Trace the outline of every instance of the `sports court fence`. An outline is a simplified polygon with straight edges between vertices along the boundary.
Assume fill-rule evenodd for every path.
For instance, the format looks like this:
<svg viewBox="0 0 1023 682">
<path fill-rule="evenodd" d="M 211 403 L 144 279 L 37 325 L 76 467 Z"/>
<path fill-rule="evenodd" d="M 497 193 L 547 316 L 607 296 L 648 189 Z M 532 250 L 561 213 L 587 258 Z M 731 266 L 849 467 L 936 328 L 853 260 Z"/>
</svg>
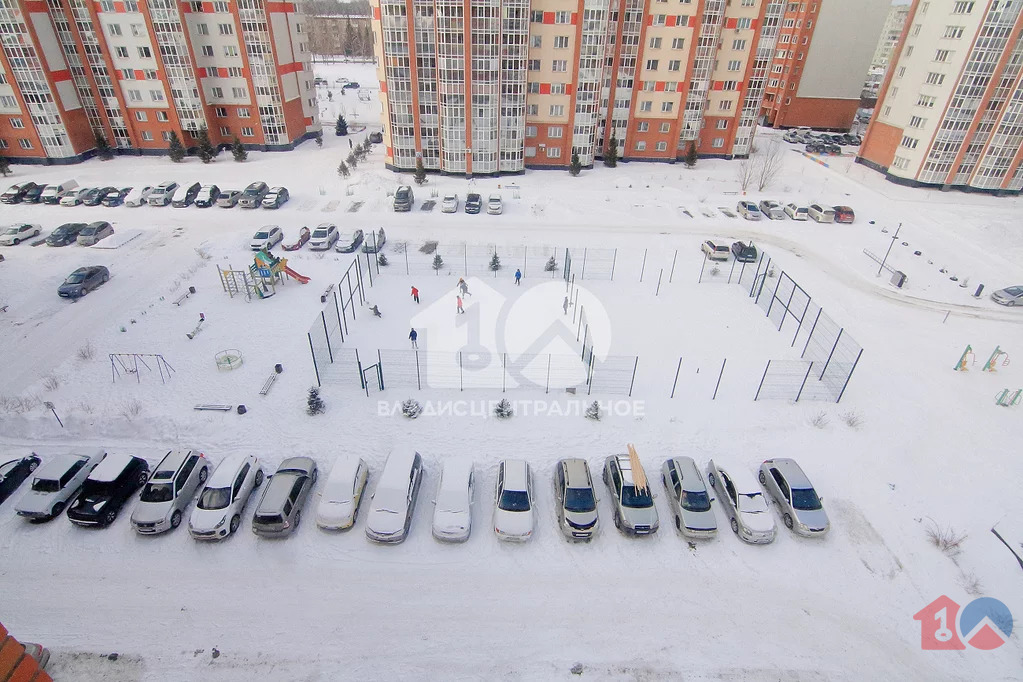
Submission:
<svg viewBox="0 0 1023 682">
<path fill-rule="evenodd" d="M 336 284 L 332 284 L 320 297 L 324 305 L 306 332 L 317 382 L 319 386 L 329 374 L 357 371 L 358 363 L 357 352 L 342 347 L 358 315 L 373 314 L 368 310 L 359 310 L 366 305 L 365 283 L 372 281 L 371 254 L 364 254 L 353 259 Z"/>
</svg>

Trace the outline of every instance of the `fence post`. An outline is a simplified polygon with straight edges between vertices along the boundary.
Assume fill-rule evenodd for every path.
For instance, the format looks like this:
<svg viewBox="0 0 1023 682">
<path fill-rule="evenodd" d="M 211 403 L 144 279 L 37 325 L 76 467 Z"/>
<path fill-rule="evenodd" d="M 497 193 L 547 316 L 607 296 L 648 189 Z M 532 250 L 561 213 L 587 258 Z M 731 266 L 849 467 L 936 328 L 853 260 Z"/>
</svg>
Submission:
<svg viewBox="0 0 1023 682">
<path fill-rule="evenodd" d="M 592 348 L 591 351 L 590 358 L 588 362 L 587 379 L 586 383 L 588 388 L 587 395 L 590 395 L 592 392 L 593 378 L 593 367 L 594 365 Z"/>
<path fill-rule="evenodd" d="M 614 272 L 616 263 L 617 249 L 617 247 L 615 247 L 613 255 L 613 259 L 612 264 L 610 280 L 613 281 Z"/>
<path fill-rule="evenodd" d="M 462 353 L 460 350 L 458 353 L 459 369 L 460 391 L 463 391 L 462 363 Z"/>
<path fill-rule="evenodd" d="M 674 252 L 672 264 L 669 277 L 669 283 L 671 283 L 673 279 L 673 275 L 675 267 L 677 256 L 677 248 Z"/>
<path fill-rule="evenodd" d="M 367 273 L 368 271 L 371 286 L 373 286 L 373 277 L 372 266 L 370 260 L 371 254 L 367 253 L 365 255 L 367 259 Z M 350 286 L 350 278 L 346 277 L 349 281 Z M 358 261 L 358 257 L 356 257 L 356 261 Z"/>
<path fill-rule="evenodd" d="M 408 257 L 408 243 L 406 240 L 405 245 L 404 252 L 406 268 L 406 274 L 410 276 Z"/>
<path fill-rule="evenodd" d="M 825 372 L 829 364 L 836 349 L 838 344 L 841 337 L 844 332 L 844 328 L 841 328 L 830 353 L 828 357 L 824 367 L 819 378 L 822 379 Z"/>
<path fill-rule="evenodd" d="M 321 309 L 321 319 L 323 326 L 330 360 L 333 365 L 333 359 L 331 346 L 326 324 L 325 319 L 325 314 Z"/>
<path fill-rule="evenodd" d="M 809 344 L 812 339 L 818 321 L 822 312 L 822 308 L 818 307 L 818 312 L 813 325 L 807 339 L 803 352 L 801 353 L 801 357 L 804 357 L 807 350 Z"/>
<path fill-rule="evenodd" d="M 717 395 L 720 383 L 727 360 L 726 357 L 723 361 L 719 375 L 712 398 L 712 400 L 716 400 L 716 395 Z"/>
<path fill-rule="evenodd" d="M 680 356 L 675 377 L 674 379 L 671 393 L 670 398 L 674 398 L 678 378 L 683 360 L 684 359 Z"/>
<path fill-rule="evenodd" d="M 545 393 L 549 393 L 550 374 L 551 360 L 551 354 L 548 354 L 547 376 L 546 381 L 546 386 Z"/>
<path fill-rule="evenodd" d="M 417 373 L 417 382 L 418 390 L 422 391 L 421 376 L 420 364 L 419 357 L 419 351 L 415 350 L 416 365 Z"/>
<path fill-rule="evenodd" d="M 587 248 L 584 248 L 584 253 L 582 266 L 581 268 L 580 279 L 583 280 L 585 279 L 585 268 L 587 253 Z"/>
<path fill-rule="evenodd" d="M 757 401 L 767 374 L 772 360 L 768 360 L 767 364 L 763 373 L 762 378 L 754 398 L 754 401 Z"/>
<path fill-rule="evenodd" d="M 356 268 L 357 276 L 358 286 L 360 293 L 360 300 L 362 304 L 366 303 L 365 293 L 364 286 L 364 282 L 361 273 L 361 266 Z"/>
<path fill-rule="evenodd" d="M 523 260 L 522 273 L 524 277 L 526 275 L 527 263 L 528 248 L 525 246 L 523 246 Z"/>
<path fill-rule="evenodd" d="M 332 292 L 335 306 L 336 315 L 338 319 L 339 330 L 341 337 L 342 344 L 344 341 L 344 332 L 341 321 L 341 317 L 337 297 L 337 291 Z"/>
<path fill-rule="evenodd" d="M 638 367 L 638 356 L 637 354 L 634 364 L 632 379 L 630 383 L 630 387 L 628 395 L 631 397 L 633 391 L 635 379 Z"/>
<path fill-rule="evenodd" d="M 663 267 L 659 272 L 658 280 L 657 285 L 655 292 L 655 297 L 659 295 L 659 291 L 663 274 Z"/>
<path fill-rule="evenodd" d="M 796 287 L 799 286 L 793 278 L 789 277 L 789 281 L 792 282 L 792 291 L 789 292 L 789 299 L 785 304 L 785 312 L 781 314 L 781 321 L 778 325 L 778 332 L 785 324 L 785 318 L 793 313 L 788 309 L 792 304 L 792 297 L 796 295 Z M 781 286 L 781 281 L 779 278 L 778 282 L 778 286 Z"/>
<path fill-rule="evenodd" d="M 378 369 L 379 387 L 381 391 L 385 389 L 383 373 L 382 364 L 382 360 L 380 351 L 378 348 L 378 361 L 377 365 Z"/>
<path fill-rule="evenodd" d="M 772 294 L 771 302 L 769 304 L 766 314 L 768 318 L 773 307 L 773 303 L 777 300 L 777 291 L 780 286 L 781 277 L 780 276 L 775 290 Z M 784 276 L 784 270 L 781 275 Z M 783 322 L 784 320 L 784 313 L 783 315 Z M 779 329 L 780 332 L 780 326 Z"/>
<path fill-rule="evenodd" d="M 731 263 L 730 271 L 728 276 L 727 283 L 731 283 L 732 276 L 734 272 L 734 268 L 737 261 L 734 258 Z M 741 271 L 740 273 L 740 279 L 741 277 Z"/>
<path fill-rule="evenodd" d="M 698 278 L 698 283 L 702 283 L 702 276 L 704 272 L 707 261 L 707 255 L 705 252 L 704 254 L 703 262 L 702 262 L 700 274 Z"/>
<path fill-rule="evenodd" d="M 804 376 L 804 379 L 799 390 L 795 399 L 795 402 L 799 403 L 798 402 L 801 396 L 801 394 L 805 386 L 805 384 L 812 369 L 813 361 L 811 361 Z"/>
<path fill-rule="evenodd" d="M 860 358 L 862 355 L 863 349 L 861 348 L 854 363 L 847 376 L 843 387 L 836 400 L 836 404 L 839 403 L 844 394 L 852 375 L 855 370 Z"/>
<path fill-rule="evenodd" d="M 581 359 L 585 360 L 586 341 L 588 337 L 588 324 L 586 324 L 583 334 L 582 348 L 581 355 Z M 580 318 L 580 324 L 582 321 Z"/>
<path fill-rule="evenodd" d="M 316 356 L 311 337 L 311 333 L 307 333 L 307 336 L 309 343 L 317 384 L 318 387 L 322 385 L 321 383 Z"/>
<path fill-rule="evenodd" d="M 810 303 L 810 299 L 809 296 L 803 312 L 800 317 L 799 324 L 793 338 L 790 348 L 794 347 L 796 341 L 799 333 L 801 330 L 802 324 L 803 322 Z"/>
<path fill-rule="evenodd" d="M 507 363 L 507 352 L 502 355 L 502 370 L 503 368 L 502 377 L 502 393 L 506 392 Z"/>
<path fill-rule="evenodd" d="M 762 292 L 766 283 L 767 276 L 770 269 L 771 260 L 768 256 L 768 261 L 764 271 L 762 279 L 760 279 L 760 286 L 756 293 L 755 302 L 759 304 L 759 299 Z M 758 278 L 760 277 L 759 268 L 758 269 Z M 754 288 L 756 288 L 756 282 L 754 282 Z"/>
<path fill-rule="evenodd" d="M 353 320 L 357 319 L 356 318 L 356 314 L 354 302 L 354 297 L 350 277 L 345 277 L 348 284 L 349 292 L 349 299 L 352 303 L 352 308 L 351 308 L 353 315 Z M 371 287 L 372 285 L 372 275 L 370 275 L 371 279 Z"/>
<path fill-rule="evenodd" d="M 645 264 L 647 256 L 647 249 L 644 250 L 643 258 L 641 268 L 640 283 L 642 283 L 645 270 Z"/>
</svg>

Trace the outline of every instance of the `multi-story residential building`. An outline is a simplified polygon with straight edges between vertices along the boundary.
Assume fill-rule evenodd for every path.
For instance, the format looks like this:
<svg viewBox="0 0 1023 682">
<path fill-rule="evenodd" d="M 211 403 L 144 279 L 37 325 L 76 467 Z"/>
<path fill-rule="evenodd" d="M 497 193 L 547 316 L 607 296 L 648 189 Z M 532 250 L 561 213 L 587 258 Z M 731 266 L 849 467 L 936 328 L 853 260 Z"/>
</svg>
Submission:
<svg viewBox="0 0 1023 682">
<path fill-rule="evenodd" d="M 878 39 L 884 25 L 891 0 L 802 0 L 798 2 L 786 2 L 776 47 L 772 58 L 762 111 L 766 123 L 778 127 L 807 126 L 821 128 L 848 130 L 853 123 Z"/>
<path fill-rule="evenodd" d="M 870 66 L 886 69 L 899 42 L 909 11 L 909 5 L 892 5 L 886 18 Z"/>
<path fill-rule="evenodd" d="M 0 0 L 0 153 L 13 161 L 27 163 L 71 163 L 93 154 L 98 134 L 120 153 L 165 153 L 173 131 L 187 148 L 196 146 L 199 131 L 206 128 L 213 145 L 230 144 L 236 135 L 247 147 L 270 150 L 289 149 L 318 129 L 304 22 L 292 2 L 266 3 L 262 0 L 201 1 L 153 0 Z"/>
<path fill-rule="evenodd" d="M 372 0 L 388 168 L 412 170 L 420 158 L 425 168 L 450 173 L 481 174 L 522 171 L 525 167 L 566 167 L 575 151 L 584 166 L 603 156 L 614 136 L 622 159 L 674 161 L 684 156 L 691 142 L 702 156 L 748 156 L 785 2 L 778 0 L 476 0 Z"/>
<path fill-rule="evenodd" d="M 882 172 L 893 182 L 916 186 L 931 186 L 997 193 L 1019 193 L 1023 186 L 1023 0 L 915 0 L 910 7 L 908 18 L 857 161 Z"/>
</svg>

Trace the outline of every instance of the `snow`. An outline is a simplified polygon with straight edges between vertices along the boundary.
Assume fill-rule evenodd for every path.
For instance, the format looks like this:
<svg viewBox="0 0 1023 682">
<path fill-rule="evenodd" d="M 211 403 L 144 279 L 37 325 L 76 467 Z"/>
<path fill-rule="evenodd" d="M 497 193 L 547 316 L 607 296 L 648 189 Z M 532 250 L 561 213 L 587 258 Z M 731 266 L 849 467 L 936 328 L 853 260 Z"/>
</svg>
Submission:
<svg viewBox="0 0 1023 682">
<path fill-rule="evenodd" d="M 257 180 L 290 188 L 293 199 L 276 213 L 214 208 L 3 206 L 3 222 L 37 222 L 47 233 L 63 222 L 110 220 L 117 235 L 142 233 L 117 249 L 2 247 L 0 336 L 7 360 L 0 375 L 0 445 L 5 459 L 97 448 L 143 456 L 153 465 L 170 449 L 202 450 L 215 465 L 233 453 L 256 454 L 269 472 L 288 456 L 311 456 L 324 468 L 338 454 L 358 454 L 369 466 L 368 496 L 376 490 L 388 454 L 422 453 L 425 473 L 409 536 L 400 546 L 379 546 L 364 538 L 365 516 L 350 533 L 326 534 L 312 524 L 318 481 L 298 532 L 281 541 L 250 534 L 252 499 L 238 535 L 218 544 L 195 543 L 184 530 L 138 538 L 124 512 L 108 530 L 83 531 L 61 518 L 39 526 L 14 516 L 21 490 L 0 506 L 2 621 L 18 638 L 47 645 L 55 679 L 106 680 L 406 678 L 567 680 L 579 662 L 587 679 L 1018 679 L 1019 636 L 994 651 L 921 652 L 920 623 L 911 616 L 943 593 L 965 606 L 978 590 L 1023 615 L 1018 562 L 990 530 L 995 524 L 1019 545 L 1020 407 L 997 407 L 995 392 L 1023 386 L 1018 362 L 981 372 L 993 347 L 1021 354 L 1023 312 L 994 305 L 989 291 L 1023 281 L 1019 199 L 901 188 L 844 156 L 824 167 L 790 150 L 776 182 L 750 198 L 851 205 L 858 215 L 852 226 L 727 218 L 741 196 L 731 163 L 704 159 L 695 166 L 626 163 L 582 172 L 531 172 L 512 178 L 430 177 L 409 214 L 392 214 L 387 194 L 412 176 L 385 171 L 379 144 L 346 182 L 334 172 L 349 146 L 328 127 L 321 150 L 311 141 L 286 154 L 252 152 L 242 165 L 223 154 L 212 164 L 141 157 L 63 167 L 17 167 L 9 182 L 77 180 L 82 186 L 178 180 L 241 187 Z M 549 254 L 588 250 L 587 270 L 615 266 L 615 277 L 576 279 L 601 352 L 639 357 L 632 395 L 581 395 L 526 387 L 419 390 L 398 384 L 366 396 L 354 378 L 333 373 L 322 389 L 326 414 L 306 416 L 306 391 L 314 381 L 306 333 L 320 317 L 320 295 L 355 257 L 304 249 L 281 255 L 311 283 L 286 282 L 267 300 L 232 299 L 223 291 L 215 268 L 248 269 L 253 230 L 278 223 L 291 244 L 301 228 L 326 221 L 345 229 L 387 230 L 389 261 L 366 292 L 382 318 L 359 306 L 346 346 L 374 359 L 378 350 L 408 349 L 412 319 L 424 314 L 434 326 L 418 338 L 423 352 L 441 353 L 453 320 L 458 257 L 475 258 L 463 325 L 479 323 L 481 346 L 505 332 L 482 325 L 517 320 L 508 334 L 508 354 L 528 350 L 530 325 L 563 319 L 564 283 L 541 270 Z M 670 456 L 691 455 L 702 469 L 711 458 L 752 474 L 767 457 L 794 457 L 821 494 L 833 527 L 825 538 L 799 538 L 780 525 L 774 543 L 750 547 L 730 533 L 717 501 L 718 537 L 690 545 L 676 531 L 662 484 L 650 477 L 662 528 L 653 536 L 626 539 L 613 528 L 608 491 L 597 481 L 602 531 L 588 545 L 567 544 L 557 527 L 551 480 L 557 459 L 583 456 L 594 470 L 633 442 L 648 473 Z M 866 349 L 841 404 L 751 400 L 767 360 L 795 361 L 800 351 L 723 272 L 699 285 L 701 240 L 753 240 Z M 475 528 L 464 545 L 440 544 L 428 532 L 443 460 L 458 456 L 476 462 Z M 498 542 L 490 525 L 498 461 L 525 458 L 534 472 L 536 525 L 528 543 Z M 503 216 L 419 210 L 423 200 L 470 190 L 503 196 Z M 58 299 L 56 289 L 70 271 L 90 263 L 110 267 L 111 280 L 76 303 Z M 334 93 L 335 102 L 320 101 L 327 125 L 342 105 L 366 134 L 378 129 L 379 101 Z M 108 353 L 160 353 L 174 371 L 162 381 L 157 366 L 114 377 Z M 862 249 L 883 255 L 900 222 L 902 227 L 888 263 L 910 275 L 906 289 L 894 289 Z M 930 521 L 968 535 L 954 561 L 926 537 Z M 515 404 L 515 416 L 500 421 L 487 409 L 455 414 L 448 401 L 495 401 L 504 396 Z M 372 65 L 326 65 L 321 75 L 375 83 Z M 570 334 L 548 338 L 540 352 L 578 353 L 573 322 L 561 322 Z M 448 268 L 435 273 L 417 247 L 438 239 Z M 215 355 L 240 348 L 245 362 L 234 371 L 217 370 Z M 413 395 L 425 412 L 415 421 L 387 408 Z M 247 405 L 247 414 L 194 411 L 197 403 Z M 951 370 L 968 343 L 980 360 L 965 373 Z M 500 248 L 504 267 L 496 275 L 485 270 L 490 246 Z M 257 393 L 278 362 L 285 368 L 266 397 Z M 511 277 L 527 244 L 530 249 L 521 288 Z M 581 416 L 593 399 L 604 403 L 600 422 Z M 409 273 L 393 245 L 409 239 Z M 728 360 L 716 400 L 711 399 L 723 359 Z M 422 291 L 420 307 L 408 295 L 413 284 Z M 38 401 L 52 401 L 62 425 Z M 189 340 L 201 312 L 203 333 Z M 680 357 L 678 391 L 669 399 Z M 173 306 L 190 285 L 197 293 Z"/>
</svg>

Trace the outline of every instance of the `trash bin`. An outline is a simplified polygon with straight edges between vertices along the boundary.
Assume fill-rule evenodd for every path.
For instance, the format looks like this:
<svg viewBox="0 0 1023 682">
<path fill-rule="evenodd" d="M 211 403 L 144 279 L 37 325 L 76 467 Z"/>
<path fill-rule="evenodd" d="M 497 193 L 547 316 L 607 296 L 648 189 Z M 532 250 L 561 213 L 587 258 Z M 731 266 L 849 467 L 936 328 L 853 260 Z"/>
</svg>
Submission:
<svg viewBox="0 0 1023 682">
<path fill-rule="evenodd" d="M 902 272 L 897 270 L 893 272 L 891 279 L 891 284 L 898 288 L 902 288 L 907 280 L 907 276 Z"/>
</svg>

